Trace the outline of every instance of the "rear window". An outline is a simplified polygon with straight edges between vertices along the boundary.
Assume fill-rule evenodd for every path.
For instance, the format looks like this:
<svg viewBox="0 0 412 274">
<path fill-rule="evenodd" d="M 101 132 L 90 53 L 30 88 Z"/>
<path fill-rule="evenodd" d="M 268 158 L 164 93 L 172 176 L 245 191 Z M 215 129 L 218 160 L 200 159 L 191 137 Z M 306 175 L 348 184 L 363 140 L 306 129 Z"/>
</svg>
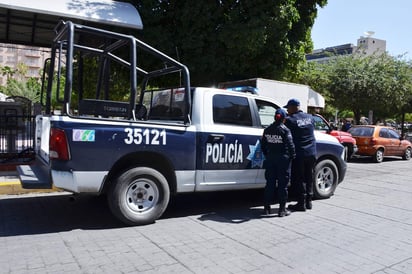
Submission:
<svg viewBox="0 0 412 274">
<path fill-rule="evenodd" d="M 353 136 L 358 136 L 371 137 L 373 134 L 374 128 L 370 127 L 351 127 L 348 132 Z"/>
<path fill-rule="evenodd" d="M 213 98 L 213 118 L 215 123 L 234 125 L 243 126 L 252 126 L 252 120 L 250 108 L 249 104 L 248 99 L 244 97 L 225 95 L 215 95 Z"/>
</svg>

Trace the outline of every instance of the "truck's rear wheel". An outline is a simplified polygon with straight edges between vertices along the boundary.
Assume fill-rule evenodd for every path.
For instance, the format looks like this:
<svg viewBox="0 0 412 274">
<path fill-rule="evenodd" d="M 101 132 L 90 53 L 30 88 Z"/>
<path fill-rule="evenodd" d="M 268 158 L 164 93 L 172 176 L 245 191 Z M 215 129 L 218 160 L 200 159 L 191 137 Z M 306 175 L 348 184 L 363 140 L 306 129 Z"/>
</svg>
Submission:
<svg viewBox="0 0 412 274">
<path fill-rule="evenodd" d="M 151 168 L 145 167 L 137 167 L 128 170 L 117 177 L 109 192 L 108 199 L 109 206 L 114 215 L 123 222 L 130 225 L 142 225 L 152 223 L 162 215 L 168 205 L 170 192 L 167 180 L 161 173 Z"/>
<path fill-rule="evenodd" d="M 383 161 L 384 157 L 384 150 L 382 148 L 378 149 L 375 153 L 374 156 L 372 156 L 373 161 L 377 163 L 381 163 Z"/>
</svg>

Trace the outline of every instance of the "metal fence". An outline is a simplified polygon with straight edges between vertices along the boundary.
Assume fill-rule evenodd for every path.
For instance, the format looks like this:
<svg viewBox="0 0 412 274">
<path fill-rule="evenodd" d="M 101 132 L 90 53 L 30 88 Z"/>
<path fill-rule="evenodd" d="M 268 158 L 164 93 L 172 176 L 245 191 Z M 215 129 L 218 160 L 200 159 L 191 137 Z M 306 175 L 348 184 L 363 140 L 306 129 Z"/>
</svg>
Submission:
<svg viewBox="0 0 412 274">
<path fill-rule="evenodd" d="M 26 161 L 30 161 L 34 159 L 34 154 L 35 116 L 16 115 L 14 112 L 0 113 L 0 164 Z"/>
</svg>

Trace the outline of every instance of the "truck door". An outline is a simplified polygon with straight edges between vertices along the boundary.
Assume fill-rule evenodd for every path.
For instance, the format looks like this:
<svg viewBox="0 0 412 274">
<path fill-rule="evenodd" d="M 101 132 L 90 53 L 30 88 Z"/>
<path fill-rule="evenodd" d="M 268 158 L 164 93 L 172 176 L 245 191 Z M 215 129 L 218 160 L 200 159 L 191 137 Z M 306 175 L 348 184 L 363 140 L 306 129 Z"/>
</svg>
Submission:
<svg viewBox="0 0 412 274">
<path fill-rule="evenodd" d="M 197 190 L 223 190 L 253 188 L 256 187 L 256 180 L 261 164 L 252 157 L 256 148 L 260 141 L 262 129 L 255 126 L 256 122 L 256 118 L 252 111 L 249 97 L 235 94 L 236 93 L 205 93 L 202 101 L 204 110 L 202 116 L 203 120 L 201 129 L 198 134 Z"/>
</svg>

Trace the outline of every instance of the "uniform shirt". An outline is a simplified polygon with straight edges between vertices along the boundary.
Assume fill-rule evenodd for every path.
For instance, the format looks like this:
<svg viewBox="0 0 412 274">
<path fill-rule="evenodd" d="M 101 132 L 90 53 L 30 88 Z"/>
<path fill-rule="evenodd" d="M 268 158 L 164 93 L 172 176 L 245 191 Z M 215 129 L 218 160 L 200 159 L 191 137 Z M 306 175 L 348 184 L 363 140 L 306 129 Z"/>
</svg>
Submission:
<svg viewBox="0 0 412 274">
<path fill-rule="evenodd" d="M 269 159 L 277 156 L 288 157 L 291 159 L 295 158 L 295 148 L 290 130 L 281 122 L 275 122 L 265 129 L 263 133 L 261 146 L 263 154 Z"/>
<path fill-rule="evenodd" d="M 314 134 L 314 121 L 312 115 L 303 112 L 300 110 L 293 114 L 289 115 L 286 119 L 285 125 L 291 130 L 292 135 L 294 144 L 295 144 L 296 154 L 298 157 L 316 156 L 316 142 Z"/>
</svg>

